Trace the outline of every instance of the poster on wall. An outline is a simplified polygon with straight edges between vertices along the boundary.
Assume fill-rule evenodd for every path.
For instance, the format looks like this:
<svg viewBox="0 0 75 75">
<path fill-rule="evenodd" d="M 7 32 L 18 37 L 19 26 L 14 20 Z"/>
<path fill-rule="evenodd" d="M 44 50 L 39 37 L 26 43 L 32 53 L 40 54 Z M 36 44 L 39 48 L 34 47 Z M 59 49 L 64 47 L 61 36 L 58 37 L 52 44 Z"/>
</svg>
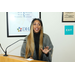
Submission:
<svg viewBox="0 0 75 75">
<path fill-rule="evenodd" d="M 41 12 L 6 12 L 7 22 L 7 37 L 24 37 L 30 33 L 30 29 L 31 21 L 35 18 L 41 18 Z"/>
<path fill-rule="evenodd" d="M 62 22 L 75 22 L 75 12 L 63 12 L 62 15 Z"/>
</svg>

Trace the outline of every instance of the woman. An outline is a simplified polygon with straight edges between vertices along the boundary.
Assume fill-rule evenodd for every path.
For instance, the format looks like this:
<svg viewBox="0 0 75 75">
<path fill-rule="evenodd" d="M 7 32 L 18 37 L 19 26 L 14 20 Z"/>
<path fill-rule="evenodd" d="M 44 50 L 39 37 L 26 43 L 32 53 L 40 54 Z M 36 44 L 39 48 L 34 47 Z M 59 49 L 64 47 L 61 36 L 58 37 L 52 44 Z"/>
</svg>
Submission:
<svg viewBox="0 0 75 75">
<path fill-rule="evenodd" d="M 52 57 L 51 54 L 52 56 L 53 46 L 50 39 L 48 35 L 43 33 L 43 25 L 41 20 L 37 18 L 33 19 L 33 20 L 31 24 L 31 28 L 30 33 L 27 37 L 26 35 L 25 41 L 26 39 L 26 43 L 24 42 L 21 49 L 21 56 L 27 58 L 31 58 L 35 60 L 49 61 L 52 61 Z"/>
</svg>

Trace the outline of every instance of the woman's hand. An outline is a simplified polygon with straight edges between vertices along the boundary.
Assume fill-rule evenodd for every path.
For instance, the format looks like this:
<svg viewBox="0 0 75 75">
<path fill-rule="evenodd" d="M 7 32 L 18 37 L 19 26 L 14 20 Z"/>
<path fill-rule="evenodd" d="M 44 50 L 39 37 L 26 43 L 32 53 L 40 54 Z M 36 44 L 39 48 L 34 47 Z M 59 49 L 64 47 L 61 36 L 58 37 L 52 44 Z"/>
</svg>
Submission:
<svg viewBox="0 0 75 75">
<path fill-rule="evenodd" d="M 31 56 L 30 59 L 33 59 Z"/>
<path fill-rule="evenodd" d="M 46 54 L 48 54 L 48 52 L 52 49 L 50 48 L 49 50 L 49 46 L 46 46 L 46 48 L 45 46 L 43 50 L 41 47 L 42 52 Z"/>
</svg>

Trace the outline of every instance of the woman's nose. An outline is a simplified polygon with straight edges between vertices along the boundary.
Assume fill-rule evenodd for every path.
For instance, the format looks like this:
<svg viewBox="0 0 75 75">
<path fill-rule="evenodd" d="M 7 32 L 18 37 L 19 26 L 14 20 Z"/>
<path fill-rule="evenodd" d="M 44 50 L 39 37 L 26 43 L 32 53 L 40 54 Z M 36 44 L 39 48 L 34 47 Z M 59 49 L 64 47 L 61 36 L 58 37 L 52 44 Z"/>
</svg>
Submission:
<svg viewBox="0 0 75 75">
<path fill-rule="evenodd" d="M 38 24 L 36 24 L 36 27 L 38 27 Z"/>
</svg>

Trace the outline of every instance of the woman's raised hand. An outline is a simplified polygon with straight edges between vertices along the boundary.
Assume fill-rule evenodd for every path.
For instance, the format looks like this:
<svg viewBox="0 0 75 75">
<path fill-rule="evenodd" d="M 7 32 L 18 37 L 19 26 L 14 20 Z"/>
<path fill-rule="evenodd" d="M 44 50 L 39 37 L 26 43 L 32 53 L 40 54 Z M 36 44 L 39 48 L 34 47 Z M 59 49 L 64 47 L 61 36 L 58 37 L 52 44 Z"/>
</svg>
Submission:
<svg viewBox="0 0 75 75">
<path fill-rule="evenodd" d="M 46 54 L 48 54 L 48 52 L 52 49 L 50 48 L 49 50 L 49 46 L 46 46 L 46 48 L 45 46 L 43 50 L 41 47 L 42 52 Z"/>
</svg>

